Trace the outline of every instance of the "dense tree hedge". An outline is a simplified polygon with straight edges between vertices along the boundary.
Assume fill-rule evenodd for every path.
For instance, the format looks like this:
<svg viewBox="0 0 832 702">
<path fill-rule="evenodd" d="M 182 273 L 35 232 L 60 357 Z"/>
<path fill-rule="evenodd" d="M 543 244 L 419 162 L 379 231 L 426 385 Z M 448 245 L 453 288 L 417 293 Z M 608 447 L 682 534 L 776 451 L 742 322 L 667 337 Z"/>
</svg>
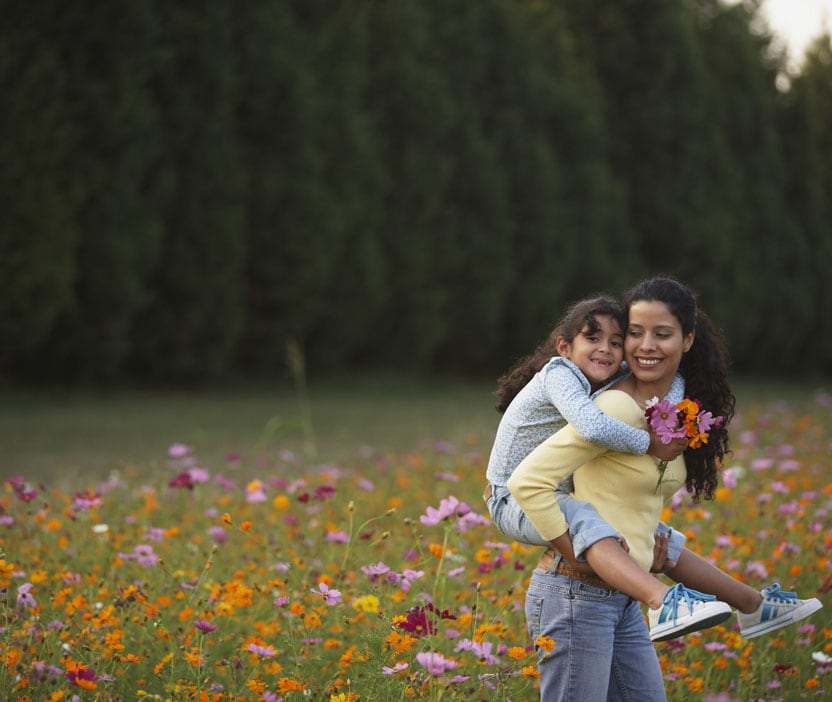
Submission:
<svg viewBox="0 0 832 702">
<path fill-rule="evenodd" d="M 233 9 L 227 2 L 179 3 L 136 0 L 128 6 L 0 0 L 0 84 L 4 97 L 0 151 L 0 379 L 23 380 L 207 379 L 223 373 L 281 373 L 289 346 L 301 350 L 313 371 L 375 367 L 496 373 L 539 340 L 569 302 L 594 291 L 620 292 L 643 276 L 668 271 L 690 283 L 729 338 L 736 367 L 748 370 L 831 372 L 832 356 L 827 311 L 832 303 L 832 135 L 832 41 L 819 35 L 796 73 L 759 26 L 755 2 L 725 4 L 720 0 L 339 0 L 251 0 Z"/>
</svg>

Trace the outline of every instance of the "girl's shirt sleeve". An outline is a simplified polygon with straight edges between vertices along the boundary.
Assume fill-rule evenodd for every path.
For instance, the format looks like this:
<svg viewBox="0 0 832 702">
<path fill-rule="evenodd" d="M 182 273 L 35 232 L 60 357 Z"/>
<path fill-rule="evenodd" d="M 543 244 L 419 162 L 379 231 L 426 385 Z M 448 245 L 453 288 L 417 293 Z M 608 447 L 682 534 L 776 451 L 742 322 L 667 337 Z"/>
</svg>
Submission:
<svg viewBox="0 0 832 702">
<path fill-rule="evenodd" d="M 596 406 L 590 398 L 590 386 L 578 367 L 566 359 L 560 358 L 549 363 L 544 378 L 544 385 L 547 396 L 563 417 L 587 442 L 616 451 L 638 455 L 644 455 L 649 448 L 650 440 L 649 433 L 607 415 Z"/>
<path fill-rule="evenodd" d="M 508 488 L 520 507 L 543 537 L 549 541 L 562 535 L 568 530 L 568 524 L 557 503 L 554 490 L 557 485 L 581 466 L 608 449 L 586 441 L 571 425 L 567 425 L 546 440 L 531 452 L 519 465 L 508 480 Z"/>
</svg>

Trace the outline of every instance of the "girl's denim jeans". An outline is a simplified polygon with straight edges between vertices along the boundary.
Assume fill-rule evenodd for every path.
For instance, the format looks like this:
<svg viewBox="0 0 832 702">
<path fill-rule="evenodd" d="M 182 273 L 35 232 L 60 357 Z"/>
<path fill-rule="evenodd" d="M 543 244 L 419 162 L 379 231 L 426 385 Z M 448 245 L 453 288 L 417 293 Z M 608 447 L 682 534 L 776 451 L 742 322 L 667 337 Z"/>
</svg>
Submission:
<svg viewBox="0 0 832 702">
<path fill-rule="evenodd" d="M 558 490 L 556 492 L 559 505 L 567 521 L 575 555 L 579 561 L 585 561 L 584 552 L 592 545 L 601 539 L 610 537 L 618 539 L 618 534 L 597 512 L 590 503 L 574 498 L 568 493 Z M 492 495 L 487 499 L 487 508 L 494 523 L 500 532 L 516 541 L 532 545 L 551 546 L 550 542 L 544 539 L 537 531 L 520 508 L 506 486 L 492 485 Z M 668 560 L 677 561 L 685 545 L 686 537 L 680 532 L 661 522 L 656 529 L 659 534 L 669 534 Z"/>
</svg>

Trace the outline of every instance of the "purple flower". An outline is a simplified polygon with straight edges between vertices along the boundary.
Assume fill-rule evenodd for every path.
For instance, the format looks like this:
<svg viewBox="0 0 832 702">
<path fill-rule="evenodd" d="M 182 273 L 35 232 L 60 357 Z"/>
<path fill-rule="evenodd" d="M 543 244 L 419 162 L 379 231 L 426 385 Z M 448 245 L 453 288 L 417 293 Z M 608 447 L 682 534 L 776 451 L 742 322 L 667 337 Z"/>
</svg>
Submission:
<svg viewBox="0 0 832 702">
<path fill-rule="evenodd" d="M 261 646 L 257 644 L 252 642 L 246 647 L 249 652 L 261 657 L 265 657 L 267 658 L 276 656 L 276 650 L 270 646 Z"/>
<path fill-rule="evenodd" d="M 195 627 L 201 631 L 208 633 L 215 631 L 217 627 L 208 621 L 206 620 L 199 620 L 194 623 Z"/>
<path fill-rule="evenodd" d="M 327 533 L 326 540 L 331 542 L 342 543 L 349 543 L 349 535 L 346 531 L 340 530 L 342 531 L 328 531 Z"/>
</svg>

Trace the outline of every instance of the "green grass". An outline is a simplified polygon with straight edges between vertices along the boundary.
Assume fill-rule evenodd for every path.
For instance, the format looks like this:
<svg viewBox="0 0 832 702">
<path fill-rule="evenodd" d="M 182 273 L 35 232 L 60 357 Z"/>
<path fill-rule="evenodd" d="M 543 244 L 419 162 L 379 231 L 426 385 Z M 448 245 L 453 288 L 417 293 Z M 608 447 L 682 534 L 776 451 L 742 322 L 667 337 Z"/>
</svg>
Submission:
<svg viewBox="0 0 832 702">
<path fill-rule="evenodd" d="M 151 468 L 164 460 L 168 446 L 176 441 L 196 446 L 206 467 L 220 468 L 228 453 L 238 453 L 249 459 L 286 449 L 305 454 L 309 449 L 296 393 L 290 385 L 276 383 L 254 387 L 250 385 L 197 390 L 121 390 L 112 392 L 70 391 L 9 391 L 0 398 L 0 476 L 25 475 L 31 480 L 91 480 L 106 476 L 110 471 L 130 465 Z M 316 460 L 321 462 L 349 460 L 367 447 L 382 451 L 415 449 L 428 441 L 445 440 L 457 444 L 475 442 L 481 447 L 487 447 L 499 418 L 492 398 L 493 383 L 406 379 L 379 375 L 310 384 L 310 407 Z"/>
<path fill-rule="evenodd" d="M 275 382 L 261 385 L 239 384 L 199 390 L 163 389 L 134 389 L 105 392 L 59 390 L 7 391 L 0 398 L 0 478 L 16 475 L 60 485 L 101 479 L 114 470 L 136 465 L 148 470 L 163 464 L 168 446 L 176 441 L 195 446 L 206 467 L 219 470 L 229 453 L 241 454 L 247 459 L 271 455 L 280 448 L 306 454 L 310 447 L 301 420 L 301 406 L 291 384 Z M 408 451 L 439 440 L 487 452 L 500 415 L 494 410 L 494 380 L 472 381 L 406 378 L 378 374 L 310 383 L 310 411 L 316 461 L 324 462 L 349 460 L 369 448 L 379 451 Z M 740 412 L 756 403 L 787 401 L 798 404 L 812 401 L 820 384 L 741 379 L 734 384 Z"/>
</svg>

